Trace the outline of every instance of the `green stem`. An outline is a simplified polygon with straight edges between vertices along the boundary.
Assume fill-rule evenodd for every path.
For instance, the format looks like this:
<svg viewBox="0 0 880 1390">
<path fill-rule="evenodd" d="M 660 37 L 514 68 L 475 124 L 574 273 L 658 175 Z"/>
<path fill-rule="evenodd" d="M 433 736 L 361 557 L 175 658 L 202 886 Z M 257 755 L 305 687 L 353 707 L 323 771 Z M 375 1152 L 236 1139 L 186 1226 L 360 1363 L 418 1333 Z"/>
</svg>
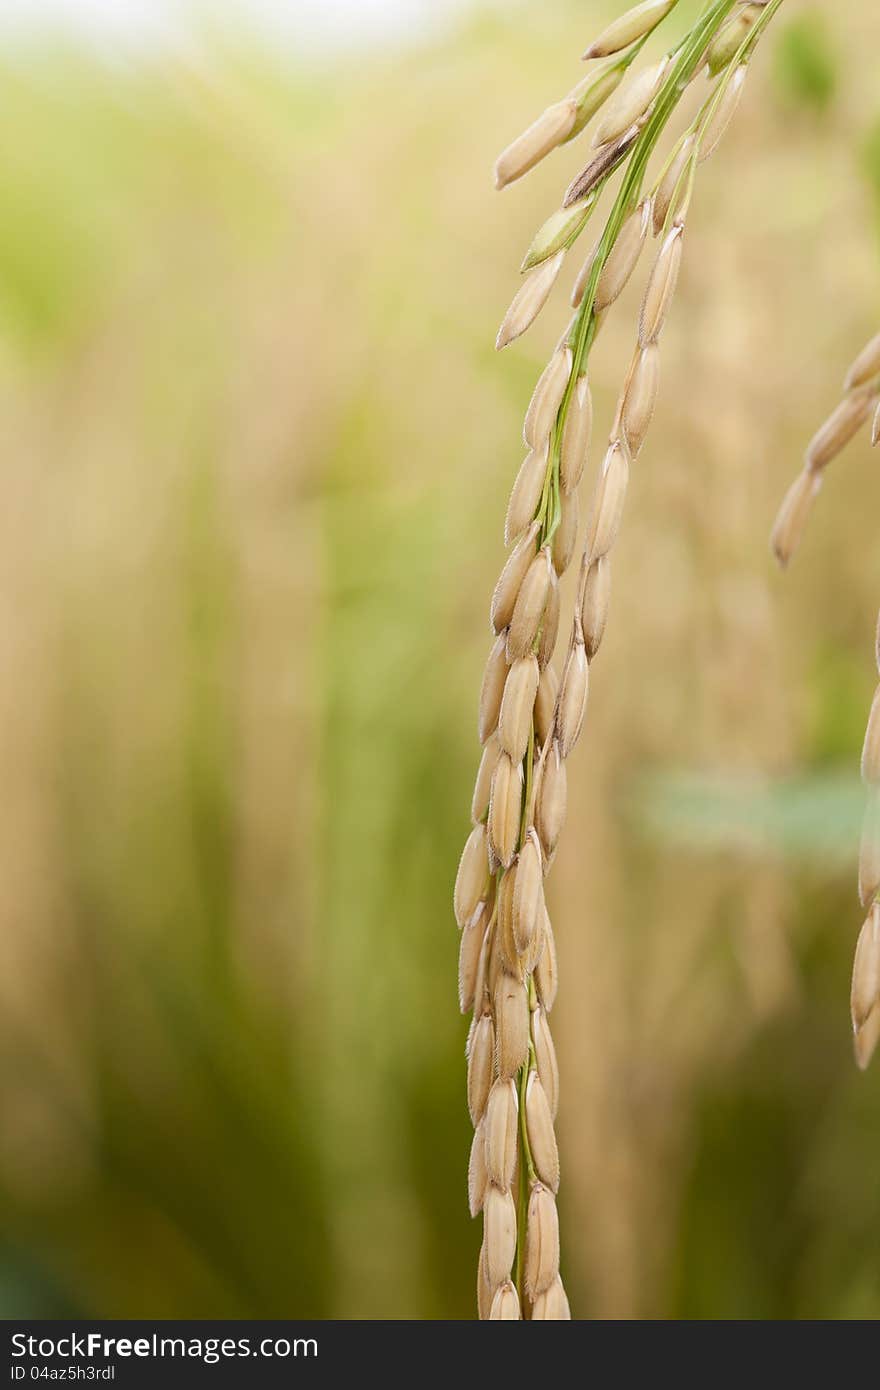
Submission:
<svg viewBox="0 0 880 1390">
<path fill-rule="evenodd" d="M 614 166 L 595 184 L 590 193 L 591 204 L 590 215 L 578 226 L 564 245 L 564 250 L 569 251 L 583 234 L 591 219 L 592 212 L 602 193 L 605 186 L 616 173 L 619 166 Z M 619 56 L 604 70 L 603 75 L 617 68 L 626 73 L 652 35 L 652 31 Z M 668 51 L 667 58 L 672 59 L 686 39 L 682 39 Z M 532 268 L 524 262 L 522 272 Z M 577 136 L 569 136 L 567 140 L 574 140 Z"/>
<path fill-rule="evenodd" d="M 521 1308 L 525 1308 L 524 1264 L 525 1256 L 525 1235 L 527 1227 L 527 1213 L 530 1190 L 537 1178 L 527 1133 L 525 1107 L 526 1093 L 530 1069 L 536 1069 L 536 1059 L 533 1045 L 530 1040 L 528 1057 L 518 1073 L 519 1114 L 519 1181 L 516 1262 L 516 1282 Z M 530 975 L 528 984 L 530 1013 L 536 1001 L 534 982 Z"/>
<path fill-rule="evenodd" d="M 630 205 L 640 186 L 648 160 L 671 114 L 680 99 L 707 44 L 720 27 L 737 0 L 716 0 L 715 4 L 693 28 L 681 48 L 679 58 L 660 90 L 652 113 L 633 149 L 628 169 L 598 248 L 593 268 L 575 324 L 573 347 L 574 360 L 570 382 L 560 412 L 558 434 L 564 421 L 576 379 L 580 375 L 595 292 L 601 270 L 616 240 Z"/>
<path fill-rule="evenodd" d="M 528 828 L 527 823 L 531 798 L 535 744 L 535 734 L 534 721 L 532 721 L 525 761 L 525 770 L 519 839 L 519 845 L 522 846 Z"/>
<path fill-rule="evenodd" d="M 516 1263 L 515 1272 L 516 1285 L 522 1311 L 525 1307 L 524 1252 L 524 1236 L 527 1226 L 527 1218 L 529 1194 L 527 1177 L 523 1157 L 523 1151 L 522 1132 L 520 1130 L 520 1154 L 517 1229 Z"/>
<path fill-rule="evenodd" d="M 569 338 L 573 354 L 572 370 L 551 439 L 547 482 L 542 500 L 540 545 L 548 544 L 559 522 L 559 516 L 550 510 L 548 503 L 558 485 L 559 454 L 562 435 L 576 382 L 582 372 L 596 329 L 593 305 L 599 277 L 627 215 L 637 199 L 649 158 L 673 111 L 680 100 L 708 44 L 735 5 L 736 0 L 715 0 L 714 4 L 697 22 L 674 52 L 678 56 L 655 101 L 653 111 L 632 149 L 626 173 L 597 248 L 589 280 Z"/>
<path fill-rule="evenodd" d="M 742 65 L 747 63 L 762 32 L 783 0 L 771 0 L 747 34 L 686 133 L 696 136 L 693 150 L 686 166 L 682 171 L 670 201 L 663 229 L 663 237 L 667 235 L 672 220 L 688 207 L 691 198 L 702 145 L 706 133 L 735 74 Z"/>
</svg>

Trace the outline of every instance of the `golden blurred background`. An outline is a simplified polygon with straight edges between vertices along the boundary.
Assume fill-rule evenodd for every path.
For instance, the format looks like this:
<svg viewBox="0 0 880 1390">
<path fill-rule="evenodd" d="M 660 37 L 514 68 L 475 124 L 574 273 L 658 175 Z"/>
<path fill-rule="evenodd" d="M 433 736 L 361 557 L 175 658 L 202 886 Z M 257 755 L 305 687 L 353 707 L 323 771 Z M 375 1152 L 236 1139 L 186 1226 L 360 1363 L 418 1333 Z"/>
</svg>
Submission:
<svg viewBox="0 0 880 1390">
<path fill-rule="evenodd" d="M 2 61 L 0 187 L 0 654 L 2 1101 L 0 1143 L 0 1306 L 5 1316 L 463 1318 L 473 1316 L 478 1227 L 466 1214 L 468 1136 L 451 891 L 477 762 L 476 707 L 507 492 L 520 461 L 519 425 L 533 382 L 565 322 L 560 291 L 525 340 L 497 358 L 491 346 L 526 244 L 584 158 L 576 145 L 500 196 L 490 188 L 494 154 L 582 74 L 577 58 L 616 0 L 469 7 L 438 33 L 345 53 L 300 56 L 239 30 L 197 29 L 192 45 L 120 57 L 57 38 L 10 45 Z M 873 687 L 880 476 L 864 437 L 832 468 L 803 550 L 784 579 L 770 562 L 768 528 L 808 437 L 837 399 L 844 368 L 880 320 L 880 20 L 872 0 L 838 6 L 788 0 L 760 50 L 735 127 L 699 177 L 680 288 L 664 342 L 661 405 L 634 480 L 615 566 L 610 627 L 593 679 L 587 731 L 570 767 L 570 816 L 548 890 L 562 973 L 553 1027 L 560 1055 L 563 1269 L 576 1317 L 848 1318 L 880 1316 L 880 1077 L 855 1072 L 848 1023 L 849 970 L 857 931 L 858 754 Z M 639 290 L 634 284 L 613 312 L 592 359 L 599 441 L 631 351 Z"/>
</svg>

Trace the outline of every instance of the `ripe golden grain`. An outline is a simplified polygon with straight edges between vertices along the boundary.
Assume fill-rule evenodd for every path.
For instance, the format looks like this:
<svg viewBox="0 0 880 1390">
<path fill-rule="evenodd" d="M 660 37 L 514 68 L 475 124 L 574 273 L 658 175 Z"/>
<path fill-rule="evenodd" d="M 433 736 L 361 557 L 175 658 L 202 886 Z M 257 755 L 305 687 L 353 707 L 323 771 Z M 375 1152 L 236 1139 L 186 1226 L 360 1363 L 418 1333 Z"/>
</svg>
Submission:
<svg viewBox="0 0 880 1390">
<path fill-rule="evenodd" d="M 504 952 L 499 931 L 495 930 L 491 934 L 486 975 L 486 987 L 490 1004 L 494 999 L 499 978 L 505 968 Z"/>
<path fill-rule="evenodd" d="M 549 1189 L 555 1193 L 559 1185 L 559 1158 L 550 1105 L 537 1071 L 533 1070 L 529 1074 L 526 1087 L 525 1116 L 530 1148 L 536 1172 Z"/>
<path fill-rule="evenodd" d="M 553 857 L 565 822 L 567 803 L 567 775 L 558 740 L 554 740 L 543 765 L 539 789 L 536 796 L 535 813 L 536 826 L 544 854 L 548 860 Z"/>
<path fill-rule="evenodd" d="M 780 565 L 786 568 L 801 542 L 812 507 L 821 486 L 821 475 L 811 473 L 805 468 L 796 478 L 785 495 L 771 533 L 771 547 Z"/>
<path fill-rule="evenodd" d="M 595 132 L 593 143 L 595 147 L 606 145 L 618 139 L 642 117 L 653 101 L 660 87 L 667 68 L 667 58 L 637 71 L 609 98 Z"/>
<path fill-rule="evenodd" d="M 512 926 L 515 945 L 519 955 L 523 956 L 530 950 L 539 926 L 539 915 L 543 915 L 544 905 L 542 856 L 535 828 L 529 828 L 519 857 L 512 904 Z"/>
<path fill-rule="evenodd" d="M 498 759 L 493 777 L 487 826 L 489 844 L 499 863 L 506 868 L 510 865 L 515 854 L 519 828 L 522 785 L 522 773 L 519 765 L 513 763 L 508 754 L 502 751 Z"/>
<path fill-rule="evenodd" d="M 555 1001 L 558 987 L 558 964 L 555 940 L 549 916 L 545 913 L 542 932 L 543 948 L 535 968 L 535 983 L 539 999 L 547 1013 L 551 1012 Z"/>
<path fill-rule="evenodd" d="M 610 602 L 611 568 L 609 557 L 605 554 L 590 564 L 585 581 L 581 612 L 581 618 L 585 649 L 587 657 L 592 660 L 600 647 L 606 626 Z"/>
<path fill-rule="evenodd" d="M 544 485 L 547 468 L 547 443 L 542 448 L 529 450 L 519 470 L 510 495 L 505 520 L 504 537 L 505 545 L 509 545 L 528 529 L 535 515 Z"/>
<path fill-rule="evenodd" d="M 563 345 L 555 351 L 536 384 L 524 421 L 523 432 L 524 442 L 534 449 L 543 447 L 547 443 L 567 386 L 571 370 L 572 355 L 569 347 Z"/>
<path fill-rule="evenodd" d="M 501 350 L 527 331 L 546 303 L 562 265 L 565 254 L 563 249 L 549 259 L 530 271 L 511 303 L 499 329 L 495 345 L 497 350 Z"/>
<path fill-rule="evenodd" d="M 485 1239 L 480 1250 L 478 1261 L 477 1280 L 477 1298 L 478 1316 L 481 1321 L 489 1318 L 494 1292 L 489 1283 L 486 1267 Z"/>
<path fill-rule="evenodd" d="M 506 631 L 502 630 L 494 642 L 487 659 L 481 684 L 478 712 L 478 731 L 480 742 L 485 744 L 496 730 L 509 667 L 506 654 Z"/>
<path fill-rule="evenodd" d="M 531 1030 L 537 1070 L 546 1094 L 552 1117 L 555 1119 L 558 1107 L 559 1091 L 559 1075 L 557 1058 L 551 1032 L 544 1008 L 540 1005 L 531 1012 Z"/>
<path fill-rule="evenodd" d="M 518 1100 L 516 1087 L 513 1081 L 499 1079 L 492 1086 L 487 1103 L 485 1116 L 481 1123 L 485 1128 L 485 1165 L 489 1181 L 502 1190 L 510 1191 L 516 1161 L 518 1140 Z"/>
<path fill-rule="evenodd" d="M 537 658 L 531 655 L 515 660 L 509 670 L 503 694 L 499 719 L 498 730 L 501 747 L 515 763 L 521 763 L 525 756 L 533 726 L 533 711 L 539 683 L 539 668 Z"/>
<path fill-rule="evenodd" d="M 498 893 L 498 934 L 503 968 L 513 976 L 521 975 L 519 956 L 513 932 L 513 899 L 518 868 L 518 859 L 502 877 Z"/>
<path fill-rule="evenodd" d="M 560 450 L 560 484 L 564 495 L 573 492 L 578 486 L 588 457 L 592 427 L 592 399 L 587 376 L 582 374 L 575 384 L 563 432 Z"/>
<path fill-rule="evenodd" d="M 472 830 L 465 844 L 460 861 L 454 889 L 454 910 L 457 923 L 461 929 L 471 920 L 479 904 L 489 891 L 490 883 L 486 830 L 482 824 L 477 824 Z"/>
<path fill-rule="evenodd" d="M 561 607 L 559 584 L 555 568 L 551 566 L 547 602 L 541 619 L 537 650 L 538 663 L 541 670 L 546 669 L 553 655 L 557 641 Z"/>
<path fill-rule="evenodd" d="M 468 1169 L 468 1203 L 471 1217 L 475 1217 L 482 1209 L 488 1183 L 488 1175 L 486 1163 L 486 1121 L 484 1117 L 475 1128 L 470 1153 Z"/>
<path fill-rule="evenodd" d="M 489 1312 L 489 1320 L 521 1320 L 521 1314 L 518 1294 L 512 1281 L 508 1278 L 495 1292 Z"/>
<path fill-rule="evenodd" d="M 622 519 L 629 476 L 629 463 L 626 450 L 621 440 L 615 440 L 610 446 L 605 458 L 602 471 L 594 494 L 590 519 L 587 529 L 586 552 L 591 563 L 606 555 L 616 540 Z"/>
<path fill-rule="evenodd" d="M 493 594 L 490 611 L 492 624 L 497 634 L 509 625 L 522 582 L 534 558 L 536 542 L 539 532 L 539 524 L 536 520 L 521 537 L 511 551 L 498 579 Z"/>
<path fill-rule="evenodd" d="M 483 1208 L 484 1220 L 484 1234 L 485 1268 L 488 1285 L 494 1290 L 508 1280 L 515 1253 L 517 1231 L 515 1206 L 511 1194 L 490 1183 L 487 1189 Z"/>
<path fill-rule="evenodd" d="M 646 237 L 651 215 L 651 202 L 645 198 L 626 220 L 598 278 L 594 301 L 595 311 L 600 313 L 617 299 L 624 289 L 638 262 Z"/>
<path fill-rule="evenodd" d="M 560 1251 L 558 1215 L 554 1196 L 542 1183 L 534 1184 L 530 1194 L 527 1213 L 525 1260 L 525 1284 L 528 1295 L 533 1300 L 539 1295 L 544 1293 L 558 1276 Z"/>
<path fill-rule="evenodd" d="M 483 939 L 480 949 L 473 989 L 473 1016 L 468 1035 L 466 1054 L 469 1058 L 471 1048 L 479 1020 L 483 1012 L 491 1004 L 491 996 L 487 991 L 487 983 L 490 949 L 494 943 L 495 932 L 492 926 L 491 912 L 486 915 L 486 928 L 483 933 Z"/>
<path fill-rule="evenodd" d="M 474 788 L 471 809 L 472 822 L 476 823 L 484 819 L 487 813 L 491 791 L 491 782 L 501 749 L 497 729 L 488 736 L 483 748 Z"/>
<path fill-rule="evenodd" d="M 568 1300 L 560 1277 L 557 1277 L 546 1291 L 535 1299 L 531 1315 L 532 1320 L 570 1320 L 571 1316 Z"/>
<path fill-rule="evenodd" d="M 495 187 L 500 189 L 519 178 L 538 163 L 567 137 L 575 123 L 578 107 L 574 100 L 567 98 L 548 107 L 531 126 L 512 142 L 498 157 L 495 167 Z"/>
<path fill-rule="evenodd" d="M 678 189 L 679 183 L 693 152 L 696 139 L 695 134 L 686 134 L 679 142 L 658 184 L 652 203 L 652 223 L 654 235 L 658 236 L 663 230 L 672 201 Z"/>
<path fill-rule="evenodd" d="M 805 456 L 806 467 L 814 473 L 825 467 L 841 452 L 863 425 L 874 408 L 877 398 L 871 388 L 862 388 L 852 392 L 842 400 L 816 433 L 807 448 Z"/>
<path fill-rule="evenodd" d="M 461 1013 L 467 1013 L 474 1007 L 480 955 L 486 930 L 488 924 L 483 913 L 477 913 L 462 931 L 459 954 L 459 998 Z"/>
<path fill-rule="evenodd" d="M 573 285 L 570 297 L 570 302 L 573 308 L 579 308 L 583 300 L 594 264 L 597 247 L 594 247 L 582 264 Z"/>
<path fill-rule="evenodd" d="M 553 668 L 547 664 L 541 672 L 534 711 L 535 729 L 537 743 L 542 747 L 552 730 L 558 693 L 558 678 Z"/>
<path fill-rule="evenodd" d="M 569 567 L 576 547 L 579 522 L 579 505 L 577 491 L 562 494 L 561 502 L 560 521 L 553 538 L 552 553 L 553 563 L 556 574 L 561 577 Z"/>
<path fill-rule="evenodd" d="M 492 1080 L 495 1043 L 494 1030 L 491 1016 L 485 1013 L 476 1023 L 468 1051 L 468 1064 L 467 1085 L 469 1110 L 473 1124 L 478 1124 L 484 1113 Z"/>
<path fill-rule="evenodd" d="M 639 321 L 639 343 L 642 348 L 657 340 L 661 334 L 676 287 L 680 266 L 683 242 L 683 227 L 675 226 L 667 235 L 657 256 L 645 293 Z"/>
<path fill-rule="evenodd" d="M 519 589 L 510 622 L 507 640 L 507 659 L 512 661 L 531 652 L 550 593 L 552 564 L 549 548 L 543 547 L 531 562 Z"/>
<path fill-rule="evenodd" d="M 564 759 L 569 756 L 581 733 L 587 703 L 589 684 L 589 667 L 583 643 L 576 643 L 570 653 L 564 670 L 557 707 L 556 726 L 560 754 Z"/>
<path fill-rule="evenodd" d="M 623 430 L 631 457 L 636 458 L 641 449 L 654 414 L 660 383 L 660 353 L 656 343 L 651 343 L 639 353 L 625 393 L 622 414 Z"/>
<path fill-rule="evenodd" d="M 847 372 L 843 388 L 848 392 L 865 385 L 880 375 L 880 333 L 877 333 L 865 346 L 853 362 Z"/>
<path fill-rule="evenodd" d="M 738 107 L 744 87 L 748 69 L 746 64 L 740 64 L 732 76 L 722 95 L 716 108 L 708 118 L 700 133 L 698 163 L 702 163 L 712 155 L 726 132 Z"/>
<path fill-rule="evenodd" d="M 875 1008 L 871 1013 L 865 1023 L 854 1035 L 854 1051 L 857 1064 L 861 1070 L 865 1070 L 869 1064 L 880 1040 L 880 1008 Z"/>
<path fill-rule="evenodd" d="M 609 24 L 583 54 L 585 60 L 608 56 L 628 47 L 652 31 L 673 8 L 678 0 L 643 0 Z"/>
<path fill-rule="evenodd" d="M 497 1034 L 496 1045 L 496 1058 L 499 1075 L 505 1079 L 514 1077 L 528 1055 L 529 1027 L 528 993 L 525 986 L 521 980 L 503 972 L 499 977 L 494 995 L 494 1008 Z"/>
</svg>

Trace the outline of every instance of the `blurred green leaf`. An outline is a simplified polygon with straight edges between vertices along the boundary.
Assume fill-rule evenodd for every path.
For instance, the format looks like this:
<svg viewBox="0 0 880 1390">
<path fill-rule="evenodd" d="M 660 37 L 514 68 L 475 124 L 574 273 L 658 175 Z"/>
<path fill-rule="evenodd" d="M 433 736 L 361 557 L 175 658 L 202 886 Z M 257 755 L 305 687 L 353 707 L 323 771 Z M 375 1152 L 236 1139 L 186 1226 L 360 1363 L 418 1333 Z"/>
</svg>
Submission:
<svg viewBox="0 0 880 1390">
<path fill-rule="evenodd" d="M 820 113 L 830 106 L 838 86 L 838 66 L 830 32 L 824 16 L 815 10 L 794 18 L 779 34 L 775 51 L 775 79 L 783 98 L 793 105 Z"/>
<path fill-rule="evenodd" d="M 849 770 L 774 782 L 723 772 L 709 774 L 672 770 L 657 772 L 639 779 L 625 797 L 625 809 L 644 833 L 663 841 L 706 852 L 734 850 L 749 856 L 785 855 L 799 858 L 807 855 L 828 863 L 847 862 L 855 857 L 864 795 L 857 777 Z"/>
<path fill-rule="evenodd" d="M 880 117 L 876 117 L 862 146 L 862 166 L 872 190 L 878 213 L 880 213 Z"/>
</svg>

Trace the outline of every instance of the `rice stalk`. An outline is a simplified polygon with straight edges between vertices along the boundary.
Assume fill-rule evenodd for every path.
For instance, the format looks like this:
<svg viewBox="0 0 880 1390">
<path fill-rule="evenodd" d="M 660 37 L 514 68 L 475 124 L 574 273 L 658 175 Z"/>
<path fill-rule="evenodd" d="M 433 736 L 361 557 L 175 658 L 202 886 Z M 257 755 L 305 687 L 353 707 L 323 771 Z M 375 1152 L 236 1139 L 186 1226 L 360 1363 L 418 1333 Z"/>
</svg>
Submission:
<svg viewBox="0 0 880 1390">
<path fill-rule="evenodd" d="M 860 1068 L 866 1069 L 880 1039 L 880 685 L 876 686 L 862 750 L 861 775 L 867 790 L 859 852 L 858 885 L 860 904 L 869 911 L 857 942 L 851 989 L 851 1011 L 855 1057 Z M 824 471 L 871 418 L 871 443 L 875 446 L 880 438 L 880 334 L 875 335 L 861 350 L 845 375 L 843 397 L 807 445 L 803 469 L 787 492 L 771 532 L 771 547 L 782 568 L 788 565 L 801 541 L 812 506 L 820 487 Z M 880 623 L 875 651 L 880 674 Z"/>
<path fill-rule="evenodd" d="M 559 1073 L 549 1022 L 558 987 L 558 959 L 543 887 L 565 824 L 568 760 L 584 726 L 592 665 L 605 632 L 610 598 L 610 556 L 620 529 L 632 467 L 646 439 L 659 388 L 659 341 L 676 288 L 696 167 L 717 145 L 735 110 L 753 49 L 782 0 L 758 6 L 714 0 L 663 57 L 630 75 L 629 70 L 654 28 L 676 9 L 676 0 L 645 0 L 609 26 L 586 51 L 587 60 L 609 57 L 610 63 L 544 112 L 498 159 L 496 185 L 511 183 L 598 118 L 588 162 L 533 239 L 522 264 L 524 279 L 502 323 L 496 346 L 502 349 L 527 329 L 550 299 L 559 271 L 595 209 L 600 194 L 618 170 L 624 170 L 611 212 L 574 289 L 574 317 L 535 387 L 522 432 L 529 452 L 515 480 L 506 515 L 505 542 L 511 548 L 494 591 L 490 613 L 494 636 L 479 701 L 479 735 L 483 750 L 472 802 L 473 827 L 463 853 L 455 893 L 456 918 L 462 931 L 459 988 L 462 1009 L 474 1013 L 468 1038 L 468 1103 L 475 1130 L 468 1173 L 469 1210 L 483 1213 L 483 1241 L 478 1264 L 478 1311 L 481 1318 L 559 1320 L 572 1316 L 560 1274 L 559 1225 L 555 1199 L 561 1175 L 554 1124 L 559 1098 Z M 571 635 L 559 676 L 551 665 L 558 634 L 560 584 L 576 551 L 579 526 L 578 488 L 587 461 L 593 424 L 587 360 L 601 323 L 638 267 L 651 229 L 661 239 L 645 287 L 635 345 L 586 522 Z M 696 117 L 676 143 L 656 188 L 644 188 L 648 161 L 688 88 L 711 55 L 718 77 Z M 719 45 L 723 37 L 730 52 L 722 63 Z"/>
</svg>

